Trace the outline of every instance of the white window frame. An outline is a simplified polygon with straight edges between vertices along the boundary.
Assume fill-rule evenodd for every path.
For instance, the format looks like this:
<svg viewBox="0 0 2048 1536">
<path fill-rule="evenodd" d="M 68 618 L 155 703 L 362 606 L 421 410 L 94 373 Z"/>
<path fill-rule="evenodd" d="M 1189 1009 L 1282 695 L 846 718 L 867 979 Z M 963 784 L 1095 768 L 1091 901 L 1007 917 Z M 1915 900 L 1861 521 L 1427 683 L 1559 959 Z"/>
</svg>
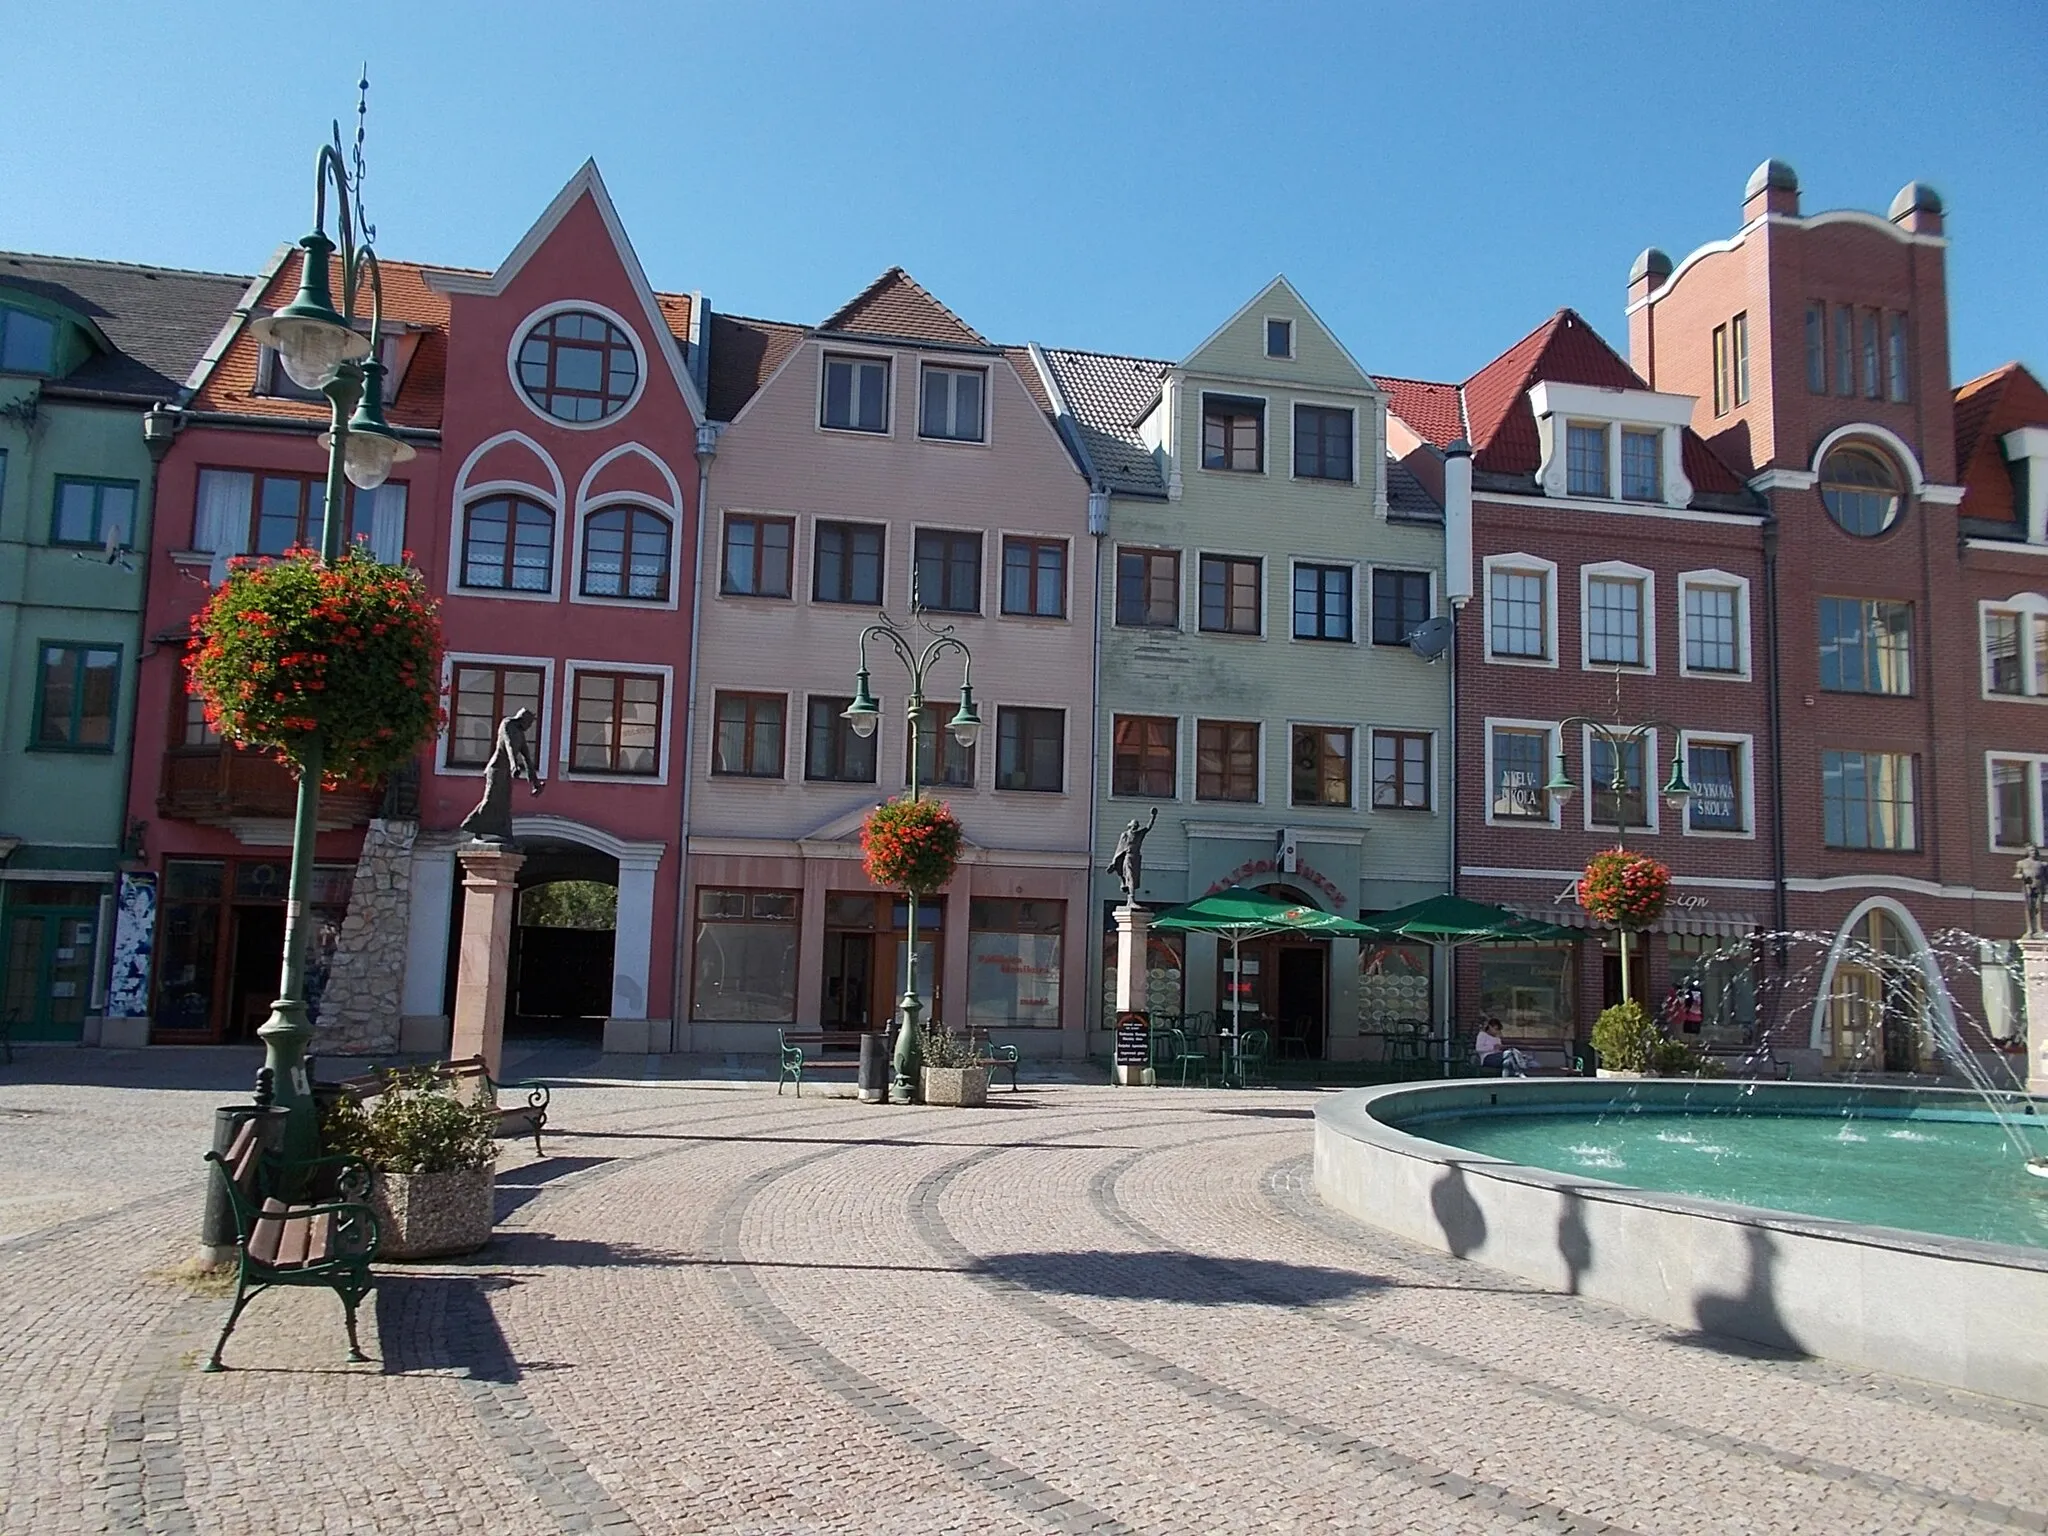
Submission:
<svg viewBox="0 0 2048 1536">
<path fill-rule="evenodd" d="M 1338 400 L 1307 396 L 1293 396 L 1287 402 L 1288 443 L 1287 448 L 1288 477 L 1291 482 L 1314 486 L 1323 486 L 1335 489 L 1354 488 L 1359 484 L 1361 439 L 1360 404 L 1357 400 Z M 1301 476 L 1295 472 L 1295 408 L 1304 406 L 1319 410 L 1344 412 L 1351 418 L 1351 477 L 1345 481 L 1315 476 Z"/>
<path fill-rule="evenodd" d="M 1626 829 L 1628 834 L 1658 835 L 1661 831 L 1662 779 L 1660 772 L 1664 760 L 1660 751 L 1661 729 L 1651 726 L 1641 742 L 1644 759 L 1644 783 L 1646 823 L 1632 824 Z M 1578 797 L 1581 804 L 1583 829 L 1594 834 L 1612 831 L 1610 824 L 1595 818 L 1593 812 L 1595 793 L 1592 752 L 1596 732 L 1591 725 L 1581 725 L 1581 772 L 1578 784 Z"/>
<path fill-rule="evenodd" d="M 1275 432 L 1272 395 L 1264 391 L 1216 386 L 1200 385 L 1195 387 L 1197 409 L 1193 414 L 1194 441 L 1192 462 L 1202 473 L 1248 479 L 1254 475 L 1261 479 L 1272 478 L 1275 453 Z M 1222 399 L 1259 403 L 1261 415 L 1261 467 L 1256 471 L 1209 467 L 1206 463 L 1206 400 L 1212 396 Z M 1289 465 L 1291 474 L 1291 415 L 1290 411 Z"/>
<path fill-rule="evenodd" d="M 867 440 L 892 439 L 898 418 L 898 360 L 893 353 L 830 346 L 820 348 L 817 376 L 817 393 L 813 430 Z M 885 370 L 884 405 L 884 426 L 879 432 L 856 427 L 827 425 L 825 415 L 829 370 L 832 362 L 838 359 L 880 363 Z"/>
<path fill-rule="evenodd" d="M 1690 775 L 1689 753 L 1693 745 L 1711 746 L 1730 745 L 1740 750 L 1740 782 L 1737 786 L 1740 818 L 1743 824 L 1740 830 L 1692 829 L 1689 820 L 1689 808 L 1679 816 L 1681 834 L 1688 837 L 1725 840 L 1753 840 L 1757 837 L 1754 737 L 1751 733 L 1703 730 L 1680 730 L 1678 737 L 1680 754 Z"/>
<path fill-rule="evenodd" d="M 673 666 L 634 660 L 567 659 L 562 662 L 564 711 L 564 725 L 558 745 L 557 776 L 566 780 L 613 785 L 654 787 L 668 784 L 677 704 Z M 575 722 L 576 680 L 584 671 L 661 677 L 663 685 L 662 716 L 658 733 L 658 771 L 652 775 L 612 774 L 575 771 L 571 766 Z M 789 709 L 785 705 L 785 780 L 789 764 L 788 748 Z"/>
<path fill-rule="evenodd" d="M 1676 579 L 1676 648 L 1677 669 L 1680 676 L 1715 681 L 1748 683 L 1752 678 L 1752 653 L 1750 623 L 1750 583 L 1748 578 L 1717 569 L 1682 572 Z M 1688 634 L 1685 604 L 1687 591 L 1695 587 L 1733 590 L 1734 596 L 1737 660 L 1735 671 L 1697 669 L 1688 665 Z"/>
<path fill-rule="evenodd" d="M 634 324 L 618 311 L 593 300 L 577 298 L 554 301 L 530 312 L 512 328 L 506 351 L 506 373 L 513 394 L 536 418 L 550 427 L 572 431 L 587 431 L 617 427 L 645 396 L 649 378 L 650 363 L 647 348 Z M 519 352 L 529 333 L 542 322 L 566 312 L 584 312 L 596 315 L 615 326 L 627 339 L 636 357 L 638 375 L 634 389 L 620 409 L 596 420 L 580 422 L 564 420 L 547 412 L 526 393 L 519 374 Z"/>
<path fill-rule="evenodd" d="M 1490 664 L 1556 669 L 1558 665 L 1558 568 L 1557 563 L 1525 552 L 1487 556 L 1483 562 L 1482 616 L 1486 659 Z M 1493 650 L 1492 581 L 1497 570 L 1517 574 L 1542 576 L 1546 584 L 1545 644 L 1547 655 L 1540 657 L 1498 654 Z"/>
<path fill-rule="evenodd" d="M 565 541 L 570 537 L 571 500 L 561 470 L 552 455 L 527 433 L 511 429 L 487 438 L 469 453 L 455 479 L 450 506 L 447 589 L 450 598 L 537 603 L 563 602 Z M 553 515 L 548 590 L 531 592 L 504 588 L 470 587 L 462 584 L 468 511 L 475 503 L 501 495 L 521 496 L 535 501 Z M 529 453 L 548 476 L 547 484 L 505 476 L 471 481 L 471 473 L 495 450 L 515 447 Z"/>
<path fill-rule="evenodd" d="M 1580 566 L 1580 644 L 1583 670 L 1606 672 L 1621 670 L 1632 674 L 1653 675 L 1657 672 L 1655 572 L 1627 562 L 1611 561 Z M 1639 638 L 1642 661 L 1636 664 L 1596 661 L 1591 657 L 1590 589 L 1594 579 L 1610 579 L 1635 582 L 1639 588 Z"/>
<path fill-rule="evenodd" d="M 1288 563 L 1287 605 L 1288 609 L 1287 637 L 1290 643 L 1314 646 L 1325 646 L 1333 644 L 1360 645 L 1360 579 L 1362 567 L 1355 560 L 1289 555 Z M 1322 569 L 1344 569 L 1350 572 L 1350 634 L 1345 640 L 1317 637 L 1303 637 L 1296 634 L 1294 604 L 1296 575 L 1298 568 L 1305 565 Z"/>
<path fill-rule="evenodd" d="M 2004 600 L 1981 600 L 1978 605 L 1978 654 L 1980 677 L 1980 696 L 1989 703 L 2048 704 L 2048 675 L 2043 675 L 2038 666 L 2030 632 L 2036 623 L 2048 620 L 2048 595 L 2032 592 L 2022 592 Z M 2016 694 L 1993 691 L 1988 642 L 1988 623 L 1993 614 L 2018 616 L 2021 620 L 2020 663 L 2024 692 Z"/>
<path fill-rule="evenodd" d="M 916 435 L 920 441 L 958 447 L 987 448 L 992 442 L 991 419 L 992 370 L 986 367 L 920 359 L 918 374 L 918 403 Z M 980 435 L 971 438 L 927 435 L 924 430 L 926 391 L 930 377 L 935 373 L 952 375 L 977 374 L 981 380 Z"/>
<path fill-rule="evenodd" d="M 1545 745 L 1543 770 L 1546 775 L 1554 768 L 1559 748 L 1559 726 L 1557 721 L 1506 717 L 1487 717 L 1482 721 L 1483 769 L 1482 795 L 1485 825 L 1507 828 L 1557 830 L 1563 825 L 1557 797 L 1546 793 L 1547 819 L 1496 817 L 1494 809 L 1494 734 L 1497 728 L 1544 733 Z"/>
<path fill-rule="evenodd" d="M 1618 480 L 1619 466 L 1616 424 L 1608 421 L 1568 418 L 1565 425 L 1565 494 L 1571 497 L 1598 500 L 1619 500 Z M 1599 434 L 1601 439 L 1601 460 L 1603 467 L 1603 488 L 1597 492 L 1577 489 L 1571 485 L 1571 436 L 1574 432 Z"/>
<path fill-rule="evenodd" d="M 1359 808 L 1367 814 L 1383 811 L 1405 817 L 1438 815 L 1442 806 L 1440 733 L 1436 728 L 1406 725 L 1394 722 L 1372 722 L 1361 727 L 1360 733 L 1368 750 L 1360 756 Z M 1425 786 L 1427 801 L 1425 807 L 1377 807 L 1372 800 L 1372 743 L 1375 735 L 1381 733 L 1422 736 L 1428 739 L 1430 756 Z M 1491 806 L 1490 776 L 1487 787 L 1487 806 Z"/>
<path fill-rule="evenodd" d="M 542 673 L 542 695 L 538 732 L 530 743 L 536 763 L 547 763 L 554 721 L 557 690 L 556 657 L 469 651 L 450 651 L 443 654 L 440 683 L 442 696 L 449 700 L 450 717 L 437 735 L 434 768 L 436 776 L 481 778 L 486 765 L 455 765 L 448 761 L 453 719 L 453 676 L 457 665 L 532 668 Z"/>
<path fill-rule="evenodd" d="M 1987 849 L 1993 853 L 2008 856 L 2024 850 L 2024 844 L 2003 844 L 1998 841 L 1994 805 L 1994 764 L 2001 762 L 2021 764 L 2026 768 L 2028 839 L 2036 844 L 2048 842 L 2048 808 L 2043 807 L 2044 780 L 2048 780 L 2048 754 L 1993 750 L 1984 753 L 1984 773 Z"/>
<path fill-rule="evenodd" d="M 1340 813 L 1348 816 L 1357 814 L 1362 810 L 1361 790 L 1365 782 L 1361 775 L 1361 756 L 1358 749 L 1362 738 L 1369 740 L 1365 729 L 1355 721 L 1289 718 L 1285 723 L 1287 730 L 1286 793 L 1285 804 L 1291 810 L 1312 813 Z M 1340 807 L 1323 804 L 1297 805 L 1292 796 L 1292 735 L 1296 727 L 1318 730 L 1347 732 L 1351 739 L 1350 762 L 1348 766 L 1349 803 Z M 1261 745 L 1263 757 L 1264 735 L 1262 721 Z"/>
<path fill-rule="evenodd" d="M 1282 315 L 1262 316 L 1261 341 L 1262 349 L 1261 356 L 1269 360 L 1297 360 L 1297 323 L 1294 317 Z M 1288 350 L 1283 354 L 1276 354 L 1270 351 L 1270 326 L 1275 323 L 1285 324 L 1287 328 Z"/>
<path fill-rule="evenodd" d="M 1264 641 L 1270 628 L 1271 593 L 1268 585 L 1272 563 L 1270 555 L 1247 551 L 1195 546 L 1193 550 L 1191 593 L 1193 625 L 1186 632 L 1196 635 L 1231 641 Z M 1201 561 L 1206 558 L 1216 558 L 1228 561 L 1250 561 L 1259 567 L 1259 625 L 1254 632 L 1205 628 L 1201 622 L 1202 582 Z M 1289 637 L 1292 633 L 1292 577 L 1290 564 L 1290 584 L 1288 590 Z M 1356 600 L 1354 577 L 1354 606 Z"/>
<path fill-rule="evenodd" d="M 1107 713 L 1104 798 L 1143 806 L 1191 802 L 1193 798 L 1192 780 L 1188 776 L 1192 766 L 1191 736 L 1187 729 L 1188 718 L 1176 712 L 1147 713 L 1141 708 L 1112 708 Z M 1174 792 L 1168 800 L 1153 796 L 1119 794 L 1115 789 L 1115 721 L 1124 718 L 1171 719 L 1174 723 Z"/>
<path fill-rule="evenodd" d="M 1221 714 L 1210 716 L 1197 715 L 1190 717 L 1187 792 L 1188 803 L 1200 806 L 1265 806 L 1268 795 L 1270 737 L 1267 733 L 1268 721 L 1263 717 L 1248 718 Z M 1205 799 L 1199 795 L 1199 734 L 1202 723 L 1233 724 L 1252 724 L 1258 729 L 1255 756 L 1258 796 L 1252 801 Z M 1291 752 L 1291 730 L 1289 742 Z"/>
</svg>

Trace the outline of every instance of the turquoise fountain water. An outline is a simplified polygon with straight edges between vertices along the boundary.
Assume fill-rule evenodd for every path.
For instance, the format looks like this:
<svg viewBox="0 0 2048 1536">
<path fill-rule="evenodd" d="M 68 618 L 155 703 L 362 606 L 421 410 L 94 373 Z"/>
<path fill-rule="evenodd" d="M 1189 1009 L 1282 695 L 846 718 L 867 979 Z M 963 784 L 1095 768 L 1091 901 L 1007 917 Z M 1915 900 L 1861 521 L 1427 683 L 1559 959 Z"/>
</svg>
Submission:
<svg viewBox="0 0 2048 1536">
<path fill-rule="evenodd" d="M 1464 1149 L 1559 1173 L 1803 1214 L 1994 1242 L 2048 1248 L 2048 1181 L 2031 1177 L 2015 1152 L 2013 1128 L 1987 1112 L 1914 1110 L 1902 1113 L 1861 1111 L 1852 1105 L 1833 1115 L 1647 1109 L 1624 1099 L 1599 1113 L 1498 1111 L 1407 1119 L 1402 1129 Z M 2048 1148 L 2048 1125 L 2022 1131 L 2039 1149 Z"/>
</svg>

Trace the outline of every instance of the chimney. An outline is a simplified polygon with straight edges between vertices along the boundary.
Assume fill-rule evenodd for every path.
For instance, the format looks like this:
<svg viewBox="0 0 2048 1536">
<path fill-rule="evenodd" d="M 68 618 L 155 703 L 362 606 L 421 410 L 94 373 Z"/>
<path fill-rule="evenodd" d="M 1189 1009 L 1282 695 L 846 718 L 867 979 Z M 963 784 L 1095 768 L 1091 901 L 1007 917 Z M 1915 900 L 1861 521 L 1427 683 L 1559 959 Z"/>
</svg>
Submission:
<svg viewBox="0 0 2048 1536">
<path fill-rule="evenodd" d="M 1446 571 L 1445 596 L 1454 609 L 1460 609 L 1473 597 L 1472 447 L 1465 439 L 1459 437 L 1444 449 L 1444 512 Z"/>
<path fill-rule="evenodd" d="M 1745 187 L 1743 217 L 1745 225 L 1766 214 L 1782 214 L 1797 216 L 1799 212 L 1799 186 L 1796 171 L 1786 162 L 1768 158 L 1753 171 Z"/>
<path fill-rule="evenodd" d="M 1905 185 L 1892 201 L 1888 214 L 1890 221 L 1911 232 L 1941 236 L 1944 226 L 1944 206 L 1939 193 L 1925 183 L 1916 181 Z"/>
</svg>

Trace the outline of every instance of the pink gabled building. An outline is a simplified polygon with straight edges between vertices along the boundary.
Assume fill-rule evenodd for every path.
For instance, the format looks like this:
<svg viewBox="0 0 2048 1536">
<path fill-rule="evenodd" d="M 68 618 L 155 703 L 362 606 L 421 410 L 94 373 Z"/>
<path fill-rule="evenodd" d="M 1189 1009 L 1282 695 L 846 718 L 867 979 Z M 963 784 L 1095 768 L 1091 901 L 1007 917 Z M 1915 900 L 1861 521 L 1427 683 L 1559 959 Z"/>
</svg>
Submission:
<svg viewBox="0 0 2048 1536">
<path fill-rule="evenodd" d="M 514 800 L 524 889 L 572 878 L 617 886 L 615 930 L 572 938 L 520 928 L 513 961 L 515 1014 L 601 1023 L 607 1049 L 667 1049 L 673 1011 L 684 792 L 683 694 L 689 675 L 702 399 L 696 299 L 652 292 L 594 165 L 585 163 L 507 259 L 490 273 L 384 263 L 389 415 L 421 451 L 378 494 L 357 497 L 350 533 L 420 568 L 443 606 L 447 730 L 382 798 L 344 792 L 326 797 L 314 900 L 329 921 L 313 965 L 320 1050 L 436 1049 L 445 1038 L 459 895 L 456 826 L 477 800 L 497 718 L 523 705 L 536 713 L 545 795 Z M 292 388 L 245 323 L 290 298 L 299 276 L 296 252 L 267 273 L 202 370 L 185 430 L 165 460 L 146 630 L 160 645 L 145 661 L 130 814 L 148 824 L 148 865 L 160 878 L 149 1039 L 240 1039 L 261 1020 L 276 986 L 291 779 L 276 765 L 209 740 L 183 693 L 180 636 L 215 557 L 318 541 L 325 407 Z"/>
<path fill-rule="evenodd" d="M 907 627 L 914 571 L 929 623 L 951 628 L 972 650 L 974 692 L 984 726 L 978 745 L 964 752 L 939 728 L 957 707 L 962 669 L 948 656 L 929 683 L 922 780 L 959 814 L 970 846 L 952 883 L 920 912 L 920 986 L 936 1019 L 1019 1044 L 1027 1055 L 1077 1057 L 1086 1052 L 1091 718 L 1098 542 L 1090 530 L 1088 488 L 1051 420 L 1024 354 L 990 343 L 899 269 L 890 270 L 815 328 L 719 316 L 711 321 L 710 409 L 725 425 L 708 469 L 691 772 L 687 1019 L 679 1049 L 763 1050 L 781 1025 L 884 1028 L 903 986 L 904 903 L 865 878 L 857 835 L 865 811 L 907 784 L 906 671 L 882 644 L 868 651 L 882 726 L 864 741 L 839 718 L 853 691 L 860 631 L 884 608 Z"/>
</svg>

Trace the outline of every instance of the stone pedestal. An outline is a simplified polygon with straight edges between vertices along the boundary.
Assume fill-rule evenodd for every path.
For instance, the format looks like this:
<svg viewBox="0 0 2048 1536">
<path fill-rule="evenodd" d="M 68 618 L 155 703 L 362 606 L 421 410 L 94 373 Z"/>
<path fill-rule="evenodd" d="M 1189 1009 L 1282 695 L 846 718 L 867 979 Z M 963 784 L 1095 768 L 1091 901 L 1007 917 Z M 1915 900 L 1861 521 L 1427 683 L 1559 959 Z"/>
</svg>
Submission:
<svg viewBox="0 0 2048 1536">
<path fill-rule="evenodd" d="M 1149 993 L 1147 963 L 1152 913 L 1128 901 L 1114 910 L 1118 939 L 1118 964 L 1114 1002 L 1117 1019 L 1122 1019 L 1131 1014 L 1149 1015 Z M 1115 1081 L 1121 1085 L 1150 1084 L 1155 1079 L 1149 1060 L 1143 1064 L 1117 1062 L 1114 1068 Z"/>
<path fill-rule="evenodd" d="M 524 857 L 508 848 L 489 844 L 468 844 L 457 851 L 464 873 L 464 901 L 450 1055 L 455 1060 L 481 1055 L 492 1078 L 499 1078 L 509 981 L 509 950 L 516 906 L 516 880 Z"/>
<path fill-rule="evenodd" d="M 2030 1094 L 2048 1096 L 2048 936 L 2035 936 L 2020 940 L 2023 968 L 2027 1050 L 2026 1087 Z"/>
</svg>

